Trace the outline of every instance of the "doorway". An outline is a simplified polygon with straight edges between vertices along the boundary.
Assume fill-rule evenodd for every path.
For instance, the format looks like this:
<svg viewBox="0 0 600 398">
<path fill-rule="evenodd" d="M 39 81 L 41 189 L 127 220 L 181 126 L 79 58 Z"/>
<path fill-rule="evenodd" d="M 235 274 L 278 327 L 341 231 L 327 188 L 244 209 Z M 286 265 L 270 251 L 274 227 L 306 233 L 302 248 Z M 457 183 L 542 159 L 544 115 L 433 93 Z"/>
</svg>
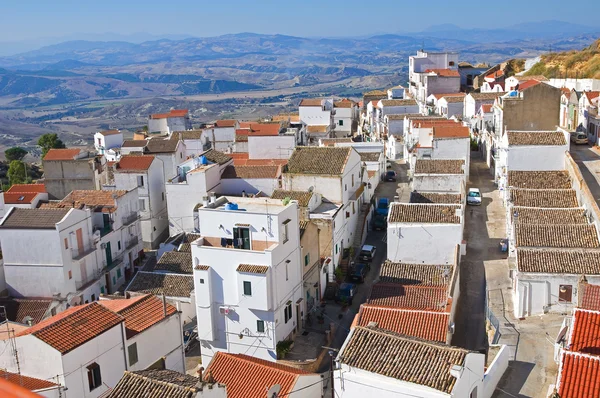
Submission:
<svg viewBox="0 0 600 398">
<path fill-rule="evenodd" d="M 107 241 L 105 251 L 107 267 L 112 265 L 112 258 L 111 243 Z"/>
</svg>

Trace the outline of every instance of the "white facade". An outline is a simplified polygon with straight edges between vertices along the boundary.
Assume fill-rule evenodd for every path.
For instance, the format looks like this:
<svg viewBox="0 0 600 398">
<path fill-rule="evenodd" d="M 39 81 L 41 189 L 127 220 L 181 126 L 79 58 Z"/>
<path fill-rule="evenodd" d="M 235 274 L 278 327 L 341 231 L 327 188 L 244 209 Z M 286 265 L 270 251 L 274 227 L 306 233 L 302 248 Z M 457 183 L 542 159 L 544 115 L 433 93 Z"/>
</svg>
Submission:
<svg viewBox="0 0 600 398">
<path fill-rule="evenodd" d="M 203 363 L 209 363 L 215 352 L 246 353 L 252 346 L 252 355 L 270 361 L 276 361 L 276 344 L 280 341 L 293 337 L 299 330 L 306 304 L 303 300 L 302 273 L 298 219 L 299 210 L 295 202 L 283 207 L 281 200 L 270 199 L 221 197 L 214 203 L 198 209 L 200 239 L 192 243 L 192 255 L 194 263 L 194 282 L 197 317 L 202 321 L 198 323 L 198 334 L 201 345 Z M 250 248 L 221 247 L 221 239 L 237 241 L 237 236 L 242 236 L 243 245 Z M 227 210 L 231 203 L 237 204 L 239 210 Z"/>
<path fill-rule="evenodd" d="M 555 87 L 560 88 L 568 88 L 569 90 L 582 91 L 600 91 L 600 79 L 581 79 L 571 78 L 561 79 L 551 78 L 547 83 Z"/>
<path fill-rule="evenodd" d="M 299 107 L 299 116 L 302 123 L 307 126 L 316 126 L 325 125 L 332 126 L 334 125 L 334 121 L 333 117 L 335 113 L 333 106 L 333 99 L 323 99 L 320 106 L 303 106 L 302 103 Z"/>
<path fill-rule="evenodd" d="M 543 171 L 562 170 L 564 169 L 566 153 L 569 149 L 569 144 L 570 138 L 567 132 L 563 132 L 565 136 L 565 145 L 509 145 L 508 140 L 508 136 L 505 134 L 502 140 L 502 146 L 499 150 L 499 167 L 505 167 L 507 171 L 515 170 L 516 171 Z"/>
<path fill-rule="evenodd" d="M 358 117 L 358 108 L 356 104 L 354 104 L 350 107 L 335 107 L 334 121 L 336 134 L 342 134 L 346 136 L 352 132 L 352 128 L 353 124 L 357 121 Z"/>
<path fill-rule="evenodd" d="M 260 136 L 252 135 L 248 137 L 248 153 L 250 159 L 289 159 L 296 146 L 296 138 L 294 134 L 281 134 L 283 135 L 271 136 Z"/>
<path fill-rule="evenodd" d="M 220 185 L 220 193 L 231 195 L 256 194 L 260 192 L 270 196 L 274 190 L 280 188 L 280 178 L 222 178 Z"/>
<path fill-rule="evenodd" d="M 412 190 L 419 192 L 427 192 L 450 193 L 459 194 L 465 190 L 463 188 L 466 184 L 466 177 L 464 173 L 460 174 L 414 174 L 412 182 Z"/>
<path fill-rule="evenodd" d="M 123 134 L 115 129 L 114 131 L 102 132 L 96 132 L 94 135 L 94 145 L 96 150 L 98 154 L 103 155 L 110 149 L 116 149 L 120 148 L 123 142 Z"/>
<path fill-rule="evenodd" d="M 226 152 L 234 145 L 235 139 L 236 126 L 228 127 L 221 127 L 215 126 L 212 128 L 204 129 L 202 137 L 205 142 L 210 143 L 210 147 L 217 150 L 221 151 Z M 239 124 L 236 121 L 237 128 L 239 128 Z"/>
<path fill-rule="evenodd" d="M 148 133 L 157 133 L 170 135 L 171 133 L 179 131 L 183 131 L 191 129 L 191 123 L 188 115 L 182 116 L 174 116 L 164 117 L 164 115 L 157 115 L 162 117 L 156 117 L 156 114 L 155 117 L 151 116 L 148 119 Z"/>
<path fill-rule="evenodd" d="M 449 102 L 446 97 L 441 97 L 437 104 L 437 113 L 441 115 L 446 117 L 450 117 L 456 115 L 462 116 L 464 111 L 464 105 L 463 101 L 458 102 L 452 101 L 454 102 Z M 455 96 L 450 98 L 456 98 Z"/>
</svg>

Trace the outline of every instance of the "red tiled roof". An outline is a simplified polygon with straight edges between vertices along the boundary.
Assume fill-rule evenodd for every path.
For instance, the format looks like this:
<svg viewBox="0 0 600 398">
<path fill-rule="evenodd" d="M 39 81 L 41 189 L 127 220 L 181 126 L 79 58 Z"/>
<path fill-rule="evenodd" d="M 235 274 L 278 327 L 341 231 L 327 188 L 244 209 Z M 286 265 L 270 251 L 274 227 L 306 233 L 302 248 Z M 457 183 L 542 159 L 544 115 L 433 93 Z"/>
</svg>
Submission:
<svg viewBox="0 0 600 398">
<path fill-rule="evenodd" d="M 116 171 L 125 171 L 123 172 L 132 171 L 143 171 L 148 170 L 154 160 L 154 156 L 150 155 L 145 155 L 141 156 L 137 155 L 123 155 L 115 167 Z"/>
<path fill-rule="evenodd" d="M 357 326 L 368 326 L 370 322 L 376 322 L 377 328 L 384 329 L 398 333 L 423 339 L 446 343 L 450 313 L 407 310 L 396 308 L 391 308 L 368 305 L 362 305 L 360 309 L 358 322 Z"/>
<path fill-rule="evenodd" d="M 107 136 L 119 134 L 122 133 L 119 130 L 115 129 L 112 130 L 102 131 L 98 133 L 104 136 Z"/>
<path fill-rule="evenodd" d="M 484 113 L 491 113 L 493 105 L 494 104 L 483 104 L 481 107 Z"/>
<path fill-rule="evenodd" d="M 315 106 L 321 107 L 322 105 L 322 99 L 314 98 L 310 99 L 304 99 L 300 102 L 299 106 L 304 106 L 317 107 Z"/>
<path fill-rule="evenodd" d="M 49 161 L 56 161 L 73 160 L 80 154 L 81 150 L 74 148 L 69 148 L 65 149 L 50 149 L 42 160 Z"/>
<path fill-rule="evenodd" d="M 600 312 L 597 311 L 583 310 L 576 308 L 573 314 L 573 323 L 569 341 L 569 350 L 579 352 L 597 355 L 600 354 Z"/>
<path fill-rule="evenodd" d="M 218 120 L 215 122 L 215 126 L 218 127 L 234 127 L 237 121 L 238 120 L 233 119 L 229 119 L 227 120 Z"/>
<path fill-rule="evenodd" d="M 591 103 L 594 99 L 600 96 L 600 91 L 587 91 L 589 92 L 585 92 L 586 97 L 587 97 L 589 102 Z"/>
<path fill-rule="evenodd" d="M 427 73 L 434 73 L 439 76 L 444 77 L 460 77 L 460 73 L 456 70 L 448 69 L 428 69 L 424 72 Z"/>
<path fill-rule="evenodd" d="M 46 319 L 22 332 L 17 334 L 17 337 L 31 334 L 59 351 L 61 354 L 65 354 L 124 321 L 122 317 L 95 302 L 85 305 L 72 307 L 50 318 Z"/>
<path fill-rule="evenodd" d="M 237 135 L 258 136 L 275 136 L 279 134 L 280 127 L 280 123 L 269 123 L 247 122 L 241 122 L 240 125 L 240 129 L 235 130 Z"/>
<path fill-rule="evenodd" d="M 533 79 L 531 80 L 529 80 L 522 83 L 519 83 L 518 88 L 519 91 L 522 91 L 534 86 L 535 86 L 541 83 L 541 82 L 538 81 Z"/>
<path fill-rule="evenodd" d="M 450 304 L 447 294 L 447 287 L 443 286 L 400 285 L 398 284 L 377 283 L 372 286 L 371 293 L 367 303 L 376 306 L 387 307 L 444 312 L 448 311 L 448 307 Z"/>
<path fill-rule="evenodd" d="M 40 194 L 36 192 L 6 192 L 4 195 L 4 200 L 6 204 L 31 204 L 36 197 Z"/>
<path fill-rule="evenodd" d="M 14 184 L 5 192 L 9 193 L 30 192 L 45 193 L 47 192 L 44 184 Z"/>
<path fill-rule="evenodd" d="M 300 375 L 307 375 L 311 374 L 302 370 L 241 354 L 230 354 L 222 352 L 217 352 L 210 363 L 204 374 L 206 379 L 210 376 L 217 382 L 226 386 L 228 398 L 264 398 L 269 388 L 276 384 L 281 385 L 279 396 L 286 396 L 291 393 Z"/>
<path fill-rule="evenodd" d="M 600 396 L 600 356 L 564 351 L 560 363 L 558 381 L 557 379 L 558 392 L 561 398 L 588 398 Z"/>
<path fill-rule="evenodd" d="M 4 371 L 5 370 L 0 369 L 0 378 L 4 379 L 14 384 L 19 385 L 28 390 L 33 391 L 58 387 L 58 385 L 54 383 L 49 381 L 26 376 Z"/>
<path fill-rule="evenodd" d="M 179 110 L 174 109 L 167 113 L 156 114 L 152 114 L 150 117 L 152 119 L 160 119 L 172 117 L 183 117 L 187 115 L 189 111 L 185 109 Z"/>
<path fill-rule="evenodd" d="M 99 303 L 110 310 L 119 314 L 125 319 L 126 337 L 128 339 L 169 317 L 178 311 L 172 304 L 166 304 L 166 317 L 164 313 L 162 301 L 157 296 L 149 295 L 143 295 L 138 297 L 128 299 L 100 300 Z"/>
<path fill-rule="evenodd" d="M 579 294 L 580 299 L 578 308 L 585 309 L 591 310 L 600 311 L 600 285 L 597 285 L 585 284 L 581 284 Z"/>
<path fill-rule="evenodd" d="M 498 70 L 495 72 L 493 72 L 485 76 L 487 78 L 491 78 L 495 79 L 504 75 L 504 72 L 502 70 Z"/>
<path fill-rule="evenodd" d="M 433 127 L 433 136 L 436 138 L 469 138 L 470 135 L 469 128 L 461 125 L 457 124 L 453 126 L 451 125 L 441 125 Z"/>
</svg>

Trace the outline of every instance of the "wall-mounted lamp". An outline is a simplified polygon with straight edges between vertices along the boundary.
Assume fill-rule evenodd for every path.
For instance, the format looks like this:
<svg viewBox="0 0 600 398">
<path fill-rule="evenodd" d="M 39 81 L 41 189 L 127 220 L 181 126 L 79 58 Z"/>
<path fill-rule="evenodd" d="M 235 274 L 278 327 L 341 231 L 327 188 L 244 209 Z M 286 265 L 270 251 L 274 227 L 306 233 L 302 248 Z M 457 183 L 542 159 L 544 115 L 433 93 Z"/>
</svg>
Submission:
<svg viewBox="0 0 600 398">
<path fill-rule="evenodd" d="M 219 229 L 224 229 L 224 227 L 221 223 L 219 226 Z"/>
<path fill-rule="evenodd" d="M 266 228 L 264 227 L 262 227 L 261 230 L 261 232 L 266 232 Z"/>
</svg>

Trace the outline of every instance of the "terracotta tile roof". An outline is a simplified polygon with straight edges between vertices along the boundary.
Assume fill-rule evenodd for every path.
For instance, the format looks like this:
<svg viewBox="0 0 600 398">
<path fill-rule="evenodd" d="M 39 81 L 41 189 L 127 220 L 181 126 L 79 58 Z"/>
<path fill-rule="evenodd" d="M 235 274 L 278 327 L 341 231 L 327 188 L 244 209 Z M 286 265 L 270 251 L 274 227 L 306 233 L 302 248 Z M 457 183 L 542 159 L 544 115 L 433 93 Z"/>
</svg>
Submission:
<svg viewBox="0 0 600 398">
<path fill-rule="evenodd" d="M 461 96 L 447 96 L 441 97 L 448 103 L 460 103 L 464 102 L 464 94 Z"/>
<path fill-rule="evenodd" d="M 176 151 L 179 143 L 179 138 L 177 134 L 172 134 L 170 138 L 161 138 L 157 137 L 147 140 L 147 144 L 145 148 L 145 153 L 151 153 L 149 154 L 160 153 L 172 153 Z"/>
<path fill-rule="evenodd" d="M 587 398 L 600 396 L 600 356 L 564 351 L 561 358 L 557 382 L 558 392 L 561 398 Z"/>
<path fill-rule="evenodd" d="M 444 77 L 460 77 L 460 73 L 456 70 L 448 69 L 428 69 L 424 72 L 427 73 L 434 73 L 439 76 Z"/>
<path fill-rule="evenodd" d="M 154 159 L 154 156 L 148 155 L 139 156 L 137 155 L 123 155 L 120 160 L 116 163 L 115 170 L 117 172 L 141 172 L 145 171 L 149 169 Z"/>
<path fill-rule="evenodd" d="M 195 386 L 201 381 L 194 377 L 171 370 L 146 370 L 134 372 L 125 371 L 123 376 L 116 385 L 105 398 L 143 398 L 150 397 L 173 398 L 195 398 L 201 389 Z"/>
<path fill-rule="evenodd" d="M 84 206 L 91 208 L 101 207 L 102 208 L 117 208 L 116 199 L 128 193 L 126 190 L 73 190 L 59 203 L 59 207 L 70 208 L 70 207 L 77 208 Z"/>
<path fill-rule="evenodd" d="M 204 130 L 188 130 L 184 131 L 178 131 L 173 133 L 173 134 L 177 134 L 182 140 L 197 140 L 201 139 L 204 132 Z"/>
<path fill-rule="evenodd" d="M 461 194 L 436 193 L 424 192 L 419 192 L 413 191 L 410 195 L 409 203 L 418 203 L 449 204 L 461 204 Z"/>
<path fill-rule="evenodd" d="M 457 93 L 447 93 L 431 94 L 438 100 L 445 97 L 451 98 L 449 97 L 458 97 L 462 98 L 465 97 L 466 94 L 461 92 Z"/>
<path fill-rule="evenodd" d="M 193 274 L 193 264 L 191 252 L 181 251 L 168 251 L 162 255 L 152 270 L 178 274 Z"/>
<path fill-rule="evenodd" d="M 205 379 L 209 375 L 217 382 L 226 386 L 228 398 L 264 398 L 267 390 L 275 384 L 279 384 L 281 388 L 278 396 L 287 396 L 292 392 L 299 376 L 311 374 L 302 370 L 241 354 L 231 354 L 217 351 L 204 373 Z"/>
<path fill-rule="evenodd" d="M 388 222 L 393 223 L 441 223 L 460 224 L 460 216 L 456 216 L 456 211 L 461 209 L 461 206 L 457 205 L 425 204 L 415 204 L 393 203 L 390 206 Z"/>
<path fill-rule="evenodd" d="M 410 117 L 423 116 L 419 114 L 387 114 L 389 115 L 384 116 L 388 118 L 388 120 L 403 120 L 406 118 L 410 118 L 408 119 L 412 118 Z"/>
<path fill-rule="evenodd" d="M 223 165 L 227 163 L 232 160 L 231 156 L 220 151 L 213 149 L 211 149 L 201 154 L 203 155 L 201 156 L 205 156 L 207 160 L 208 160 L 213 163 L 216 163 L 220 165 Z"/>
<path fill-rule="evenodd" d="M 405 310 L 401 309 L 380 307 L 369 305 L 361 305 L 358 316 L 358 326 L 371 326 L 390 331 L 427 340 L 436 341 L 445 343 L 447 339 L 448 326 L 450 314 L 437 312 Z"/>
<path fill-rule="evenodd" d="M 310 223 L 310 221 L 303 220 L 299 221 L 300 239 L 303 236 Z"/>
<path fill-rule="evenodd" d="M 579 294 L 578 292 L 579 303 L 578 307 L 582 309 L 594 310 L 595 311 L 600 311 L 600 285 L 594 285 L 586 283 L 581 283 L 579 286 Z"/>
<path fill-rule="evenodd" d="M 294 191 L 278 189 L 275 189 L 272 194 L 270 198 L 284 200 L 282 199 L 288 198 L 298 201 L 299 207 L 308 207 L 311 198 L 312 198 L 313 194 L 312 192 L 304 191 Z"/>
<path fill-rule="evenodd" d="M 27 322 L 24 321 L 26 317 L 31 317 L 34 324 L 38 323 L 47 317 L 50 313 L 50 307 L 52 303 L 51 299 L 1 298 L 0 301 L 0 305 L 5 307 L 7 317 L 9 321 L 11 321 L 25 324 Z M 5 320 L 1 315 L 0 317 L 0 322 Z"/>
<path fill-rule="evenodd" d="M 414 174 L 464 174 L 464 169 L 465 161 L 462 159 L 417 159 L 415 163 L 415 167 Z"/>
<path fill-rule="evenodd" d="M 119 130 L 115 129 L 112 130 L 102 131 L 98 133 L 104 136 L 107 136 L 121 134 L 121 132 Z"/>
<path fill-rule="evenodd" d="M 526 224 L 516 224 L 515 228 L 516 244 L 517 247 L 543 247 L 566 248 L 598 248 L 600 245 L 595 225 L 591 224 L 577 225 L 578 224 L 568 225 L 548 225 Z"/>
<path fill-rule="evenodd" d="M 122 147 L 145 148 L 144 147 L 146 146 L 147 142 L 147 140 L 126 140 L 122 143 Z"/>
<path fill-rule="evenodd" d="M 516 189 L 512 188 L 509 190 L 511 203 L 515 206 L 551 208 L 574 208 L 579 207 L 576 196 L 575 191 L 571 189 Z"/>
<path fill-rule="evenodd" d="M 299 106 L 314 107 L 318 106 L 319 107 L 323 106 L 322 105 L 322 101 L 324 100 L 317 98 L 313 98 L 309 99 L 304 99 L 300 102 Z"/>
<path fill-rule="evenodd" d="M 98 303 L 110 310 L 117 313 L 122 316 L 125 320 L 126 338 L 129 339 L 154 325 L 159 323 L 177 312 L 177 310 L 172 304 L 166 303 L 166 316 L 165 318 L 163 303 L 161 299 L 152 295 L 144 295 L 142 296 L 127 299 L 105 300 L 100 300 Z"/>
<path fill-rule="evenodd" d="M 522 91 L 537 85 L 541 83 L 540 82 L 534 79 L 523 82 L 519 82 L 518 86 L 518 90 L 521 91 Z"/>
<path fill-rule="evenodd" d="M 458 124 L 453 125 L 433 125 L 433 134 L 434 138 L 469 138 L 470 136 L 469 128 Z"/>
<path fill-rule="evenodd" d="M 41 193 L 31 192 L 13 192 L 15 193 L 6 192 L 4 195 L 4 204 L 31 204 L 34 200 Z"/>
<path fill-rule="evenodd" d="M 376 90 L 372 90 L 362 94 L 364 95 L 362 96 L 383 96 L 387 97 L 387 90 L 382 90 L 374 89 Z"/>
<path fill-rule="evenodd" d="M 600 274 L 600 251 L 596 250 L 553 249 L 543 249 L 519 248 L 517 251 L 517 266 L 520 272 L 567 274 L 579 274 L 596 275 Z"/>
<path fill-rule="evenodd" d="M 382 99 L 381 102 L 384 107 L 389 106 L 389 107 L 400 106 L 410 106 L 417 105 L 417 102 L 413 99 Z"/>
<path fill-rule="evenodd" d="M 329 129 L 330 126 L 328 125 L 310 125 L 306 127 L 307 133 L 326 133 Z"/>
<path fill-rule="evenodd" d="M 572 187 L 569 175 L 566 171 L 508 171 L 508 186 L 516 188 L 541 189 L 571 189 Z"/>
<path fill-rule="evenodd" d="M 237 120 L 233 119 L 229 119 L 225 120 L 218 120 L 215 122 L 215 126 L 218 127 L 235 127 L 235 125 L 237 122 Z"/>
<path fill-rule="evenodd" d="M 183 117 L 188 115 L 188 110 L 184 109 L 179 110 L 175 109 L 174 109 L 172 110 L 171 110 L 167 113 L 154 114 L 150 115 L 151 120 L 152 119 L 160 119 L 174 117 Z"/>
<path fill-rule="evenodd" d="M 480 101 L 487 100 L 494 100 L 499 97 L 507 93 L 503 92 L 498 92 L 500 93 L 492 92 L 488 92 L 486 93 L 470 93 L 469 95 L 476 100 Z"/>
<path fill-rule="evenodd" d="M 250 264 L 239 264 L 239 265 L 236 270 L 238 272 L 248 273 L 261 274 L 266 274 L 268 271 L 270 267 L 266 266 Z"/>
<path fill-rule="evenodd" d="M 449 312 L 449 303 L 446 286 L 405 285 L 384 283 L 380 282 L 373 285 L 367 303 L 375 306 L 422 310 L 441 312 Z"/>
<path fill-rule="evenodd" d="M 526 145 L 541 145 L 558 146 L 567 144 L 564 134 L 560 132 L 512 132 L 507 132 L 508 140 L 508 144 L 513 146 Z"/>
<path fill-rule="evenodd" d="M 584 209 L 580 208 L 556 209 L 542 208 L 520 207 L 516 206 L 512 208 L 511 219 L 512 217 L 513 222 L 528 224 L 588 224 Z"/>
<path fill-rule="evenodd" d="M 26 389 L 32 391 L 55 388 L 59 385 L 49 381 L 26 376 L 15 373 L 8 372 L 4 370 L 0 369 L 0 378 L 1 378 Z"/>
<path fill-rule="evenodd" d="M 288 163 L 288 159 L 249 159 L 239 158 L 234 160 L 233 165 L 236 166 L 284 166 Z"/>
<path fill-rule="evenodd" d="M 280 167 L 276 165 L 258 166 L 234 166 L 230 165 L 225 168 L 221 176 L 222 179 L 233 179 L 237 178 L 246 179 L 275 179 L 279 177 L 280 173 Z"/>
<path fill-rule="evenodd" d="M 236 130 L 235 141 L 236 142 L 248 142 L 248 136 L 247 132 L 241 133 L 242 130 Z"/>
<path fill-rule="evenodd" d="M 62 220 L 71 209 L 30 209 L 14 208 L 5 219 L 0 228 L 11 229 L 55 229 L 58 222 L 62 221 Z"/>
<path fill-rule="evenodd" d="M 531 80 L 544 81 L 548 81 L 548 80 L 545 76 L 541 75 L 533 75 L 529 76 L 517 75 L 512 76 L 518 81 L 521 82 L 523 82 Z"/>
<path fill-rule="evenodd" d="M 380 157 L 382 154 L 382 152 L 359 152 L 360 157 L 362 162 L 378 162 Z"/>
<path fill-rule="evenodd" d="M 158 295 L 164 294 L 169 297 L 182 297 L 189 298 L 191 293 L 194 289 L 193 275 L 179 274 L 156 273 L 141 271 L 136 273 L 126 290 L 130 292 L 146 293 Z"/>
<path fill-rule="evenodd" d="M 341 175 L 344 171 L 346 164 L 351 153 L 354 149 L 350 147 L 297 147 L 289 159 L 287 172 L 294 174 L 338 175 Z"/>
<path fill-rule="evenodd" d="M 504 76 L 504 71 L 502 70 L 498 70 L 494 72 L 492 72 L 490 73 L 485 76 L 487 78 L 491 78 L 496 79 L 496 78 Z"/>
<path fill-rule="evenodd" d="M 21 332 L 16 336 L 32 335 L 43 341 L 57 350 L 63 355 L 110 329 L 123 322 L 123 318 L 115 313 L 107 309 L 96 302 L 84 305 L 72 307 Z"/>
<path fill-rule="evenodd" d="M 43 160 L 46 161 L 64 161 L 75 160 L 79 156 L 82 151 L 81 149 L 71 148 L 67 148 L 65 149 L 50 149 L 44 157 Z"/>
<path fill-rule="evenodd" d="M 352 330 L 345 345 L 337 358 L 341 363 L 367 371 L 407 382 L 432 388 L 450 394 L 457 379 L 449 373 L 453 365 L 463 366 L 468 352 L 466 350 L 437 343 L 430 342 L 379 329 L 358 326 Z"/>
<path fill-rule="evenodd" d="M 596 98 L 598 98 L 600 95 L 600 91 L 588 91 L 584 93 L 590 103 Z"/>
<path fill-rule="evenodd" d="M 481 106 L 483 113 L 491 113 L 492 111 L 493 104 L 484 104 Z"/>
<path fill-rule="evenodd" d="M 600 354 L 600 312 L 596 311 L 584 310 L 576 308 L 573 312 L 573 319 L 568 342 L 567 350 L 578 352 L 596 355 Z"/>
<path fill-rule="evenodd" d="M 444 286 L 448 285 L 453 272 L 453 265 L 414 264 L 404 263 L 397 263 L 386 260 L 381 266 L 378 280 L 384 283 L 389 283 L 405 285 Z"/>
<path fill-rule="evenodd" d="M 339 108 L 351 108 L 357 104 L 353 101 L 346 98 L 336 102 L 334 102 L 334 107 Z"/>
<path fill-rule="evenodd" d="M 5 192 L 8 193 L 45 193 L 47 192 L 44 184 L 14 184 Z"/>
<path fill-rule="evenodd" d="M 411 118 L 410 121 L 413 128 L 432 128 L 435 126 L 456 126 L 457 124 L 455 121 L 444 118 L 429 118 L 425 119 L 419 118 Z"/>
<path fill-rule="evenodd" d="M 324 138 L 320 139 L 321 144 L 325 146 L 335 146 L 336 143 L 347 143 L 352 142 L 352 138 L 346 137 L 348 138 Z"/>
</svg>

